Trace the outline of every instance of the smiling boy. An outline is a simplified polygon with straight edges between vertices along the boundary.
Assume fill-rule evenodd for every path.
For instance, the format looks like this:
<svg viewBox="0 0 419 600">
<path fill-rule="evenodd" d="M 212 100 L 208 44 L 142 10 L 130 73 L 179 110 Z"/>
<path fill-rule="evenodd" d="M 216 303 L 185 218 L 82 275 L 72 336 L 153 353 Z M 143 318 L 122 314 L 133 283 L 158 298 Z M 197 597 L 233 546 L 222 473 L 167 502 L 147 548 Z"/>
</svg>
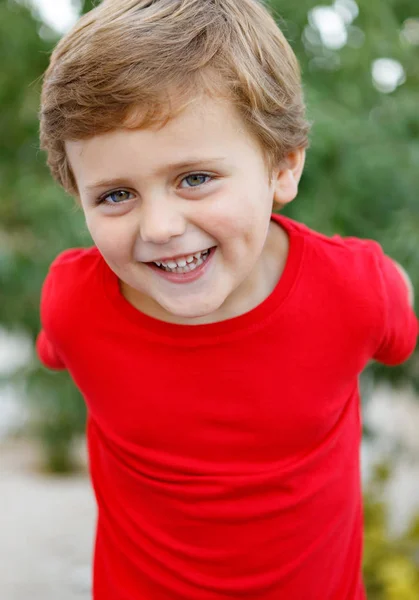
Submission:
<svg viewBox="0 0 419 600">
<path fill-rule="evenodd" d="M 325 236 L 282 216 L 272 215 L 273 204 L 284 206 L 296 197 L 304 163 L 308 132 L 297 62 L 288 44 L 265 8 L 255 0 L 106 0 L 88 15 L 58 44 L 45 77 L 41 113 L 41 139 L 54 177 L 79 200 L 95 247 L 66 251 L 53 262 L 42 292 L 42 328 L 37 345 L 40 358 L 47 367 L 68 369 L 87 404 L 90 469 L 98 506 L 94 570 L 95 600 L 211 600 L 244 597 L 260 600 L 362 600 L 362 512 L 359 471 L 360 426 L 358 376 L 371 358 L 391 365 L 405 361 L 414 350 L 418 332 L 409 277 L 371 241 Z"/>
<path fill-rule="evenodd" d="M 80 198 L 88 226 L 97 247 L 113 272 L 119 277 L 124 296 L 142 312 L 166 321 L 181 323 L 206 323 L 224 320 L 248 311 L 262 302 L 273 290 L 281 274 L 287 253 L 287 235 L 274 222 L 270 222 L 273 198 L 284 204 L 295 196 L 304 160 L 304 150 L 298 149 L 287 160 L 287 168 L 275 169 L 271 181 L 257 141 L 248 135 L 232 105 L 225 100 L 216 100 L 203 94 L 163 127 L 113 131 L 87 140 L 66 142 L 67 155 L 77 181 Z M 186 262 L 198 252 L 204 252 L 201 258 Z M 118 181 L 109 180 L 109 173 L 117 173 Z"/>
</svg>

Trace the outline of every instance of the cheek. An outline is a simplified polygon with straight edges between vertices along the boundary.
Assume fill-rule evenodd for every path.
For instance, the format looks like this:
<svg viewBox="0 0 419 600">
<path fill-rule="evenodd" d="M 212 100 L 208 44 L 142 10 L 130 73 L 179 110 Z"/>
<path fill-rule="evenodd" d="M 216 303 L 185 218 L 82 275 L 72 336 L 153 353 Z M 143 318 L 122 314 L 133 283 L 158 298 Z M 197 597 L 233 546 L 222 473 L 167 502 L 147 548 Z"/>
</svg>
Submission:
<svg viewBox="0 0 419 600">
<path fill-rule="evenodd" d="M 223 192 L 213 206 L 213 210 L 209 211 L 205 216 L 206 230 L 221 243 L 225 243 L 237 241 L 245 241 L 252 244 L 260 245 L 260 240 L 264 235 L 269 224 L 271 212 L 271 206 L 267 200 L 267 191 L 259 187 L 255 189 L 248 189 L 231 187 Z"/>
<path fill-rule="evenodd" d="M 125 260 L 131 255 L 132 237 L 123 222 L 115 218 L 94 218 L 86 216 L 86 223 L 93 241 L 104 257 L 115 263 Z"/>
</svg>

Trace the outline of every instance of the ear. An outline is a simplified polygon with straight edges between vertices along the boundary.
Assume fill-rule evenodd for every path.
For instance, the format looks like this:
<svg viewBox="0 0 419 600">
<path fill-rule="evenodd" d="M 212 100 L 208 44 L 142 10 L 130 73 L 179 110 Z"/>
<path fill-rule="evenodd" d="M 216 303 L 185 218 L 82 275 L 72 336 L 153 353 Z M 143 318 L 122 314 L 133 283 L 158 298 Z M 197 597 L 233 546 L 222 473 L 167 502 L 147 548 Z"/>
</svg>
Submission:
<svg viewBox="0 0 419 600">
<path fill-rule="evenodd" d="M 282 161 L 280 166 L 274 172 L 272 178 L 272 182 L 274 189 L 274 203 L 281 207 L 291 202 L 297 196 L 299 182 L 302 174 L 305 162 L 305 157 L 306 153 L 303 147 L 292 152 Z"/>
</svg>

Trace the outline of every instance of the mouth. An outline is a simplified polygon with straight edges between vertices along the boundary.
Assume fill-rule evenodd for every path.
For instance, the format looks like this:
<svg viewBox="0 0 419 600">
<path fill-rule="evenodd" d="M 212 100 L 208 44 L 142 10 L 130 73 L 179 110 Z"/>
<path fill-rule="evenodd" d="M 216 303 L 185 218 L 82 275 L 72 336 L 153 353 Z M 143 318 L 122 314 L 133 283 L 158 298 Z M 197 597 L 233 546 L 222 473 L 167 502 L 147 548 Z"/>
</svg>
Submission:
<svg viewBox="0 0 419 600">
<path fill-rule="evenodd" d="M 146 264 L 154 266 L 168 273 L 183 274 L 192 272 L 206 262 L 209 257 L 211 252 L 215 248 L 208 248 L 208 249 L 191 254 L 168 259 L 164 260 L 151 262 Z"/>
<path fill-rule="evenodd" d="M 173 258 L 166 261 L 157 261 L 144 264 L 152 269 L 156 274 L 173 283 L 191 283 L 201 278 L 211 265 L 213 257 L 216 251 L 217 247 L 212 247 L 205 250 L 186 256 Z"/>
</svg>

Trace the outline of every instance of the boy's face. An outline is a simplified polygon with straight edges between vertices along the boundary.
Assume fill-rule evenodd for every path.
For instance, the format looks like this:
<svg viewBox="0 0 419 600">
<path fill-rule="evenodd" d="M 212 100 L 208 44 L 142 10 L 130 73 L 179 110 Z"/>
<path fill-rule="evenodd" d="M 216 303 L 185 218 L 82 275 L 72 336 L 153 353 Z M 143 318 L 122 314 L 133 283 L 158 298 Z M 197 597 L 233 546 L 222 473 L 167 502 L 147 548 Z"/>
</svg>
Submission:
<svg viewBox="0 0 419 600">
<path fill-rule="evenodd" d="M 86 140 L 66 143 L 67 154 L 75 176 L 88 228 L 94 241 L 105 260 L 121 281 L 121 289 L 130 302 L 146 313 L 164 320 L 179 322 L 208 322 L 220 320 L 236 313 L 238 305 L 246 308 L 244 300 L 264 285 L 266 267 L 272 257 L 267 255 L 275 245 L 267 244 L 268 235 L 278 235 L 278 227 L 270 223 L 273 200 L 281 177 L 277 174 L 270 180 L 260 148 L 246 130 L 232 106 L 226 102 L 203 98 L 189 106 L 178 116 L 160 128 L 130 130 L 121 129 Z"/>
</svg>

